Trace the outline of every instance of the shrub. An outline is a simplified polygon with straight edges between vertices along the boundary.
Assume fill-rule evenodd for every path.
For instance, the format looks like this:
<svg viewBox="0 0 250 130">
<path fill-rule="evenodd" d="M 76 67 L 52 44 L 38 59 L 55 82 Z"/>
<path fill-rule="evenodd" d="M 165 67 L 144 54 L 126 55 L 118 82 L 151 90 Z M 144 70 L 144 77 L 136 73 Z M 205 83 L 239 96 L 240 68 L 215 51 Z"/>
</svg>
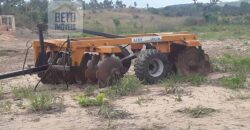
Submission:
<svg viewBox="0 0 250 130">
<path fill-rule="evenodd" d="M 114 18 L 113 21 L 113 22 L 116 27 L 120 26 L 120 24 L 121 24 L 119 19 L 118 18 Z"/>
</svg>

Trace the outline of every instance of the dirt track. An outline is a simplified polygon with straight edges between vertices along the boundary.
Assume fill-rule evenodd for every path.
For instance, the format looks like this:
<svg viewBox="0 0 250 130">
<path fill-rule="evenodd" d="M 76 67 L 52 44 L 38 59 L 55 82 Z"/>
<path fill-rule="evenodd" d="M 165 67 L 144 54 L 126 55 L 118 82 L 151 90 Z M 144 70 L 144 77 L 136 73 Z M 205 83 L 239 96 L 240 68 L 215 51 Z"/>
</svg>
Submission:
<svg viewBox="0 0 250 130">
<path fill-rule="evenodd" d="M 124 97 L 113 102 L 113 104 L 116 108 L 129 112 L 130 116 L 124 119 L 113 120 L 110 122 L 90 113 L 95 113 L 95 108 L 81 108 L 71 97 L 84 91 L 77 85 L 72 85 L 68 91 L 64 91 L 59 88 L 66 87 L 61 84 L 57 90 L 52 89 L 51 91 L 55 91 L 58 95 L 64 99 L 65 110 L 58 112 L 54 112 L 51 114 L 37 114 L 30 112 L 25 108 L 21 109 L 16 106 L 20 101 L 14 101 L 11 93 L 11 86 L 18 86 L 20 87 L 29 85 L 34 86 L 38 79 L 36 76 L 23 76 L 11 79 L 0 81 L 5 93 L 3 100 L 10 100 L 14 104 L 10 114 L 0 113 L 0 129 L 18 130 L 39 129 L 64 129 L 68 130 L 83 129 L 120 129 L 124 130 L 131 129 L 145 129 L 147 128 L 167 130 L 179 130 L 192 129 L 196 130 L 200 129 L 211 130 L 250 130 L 250 100 L 239 100 L 241 99 L 230 100 L 230 97 L 234 96 L 238 92 L 218 86 L 212 85 L 211 82 L 223 76 L 225 74 L 217 73 L 212 73 L 207 77 L 208 81 L 199 87 L 189 86 L 184 87 L 185 94 L 182 97 L 182 101 L 178 102 L 175 100 L 176 96 L 172 95 L 166 95 L 164 88 L 159 85 L 145 86 L 148 92 L 141 95 Z M 0 51 L 8 52 L 7 55 L 0 56 L 0 72 L 5 72 L 22 68 L 23 60 L 26 48 L 24 39 L 12 37 L 7 40 L 1 40 L 0 45 Z M 221 55 L 226 52 L 245 54 L 249 54 L 249 45 L 243 40 L 228 40 L 224 41 L 204 41 L 204 48 L 211 58 Z M 211 115 L 200 118 L 192 118 L 184 114 L 175 112 L 176 110 L 187 107 L 195 107 L 199 105 L 216 109 L 217 111 Z M 136 102 L 140 98 L 147 99 L 140 105 L 136 103 Z M 32 64 L 32 50 L 29 55 L 28 64 Z M 51 86 L 41 85 L 40 88 L 51 88 Z M 250 91 L 245 89 L 240 91 L 250 94 Z"/>
</svg>

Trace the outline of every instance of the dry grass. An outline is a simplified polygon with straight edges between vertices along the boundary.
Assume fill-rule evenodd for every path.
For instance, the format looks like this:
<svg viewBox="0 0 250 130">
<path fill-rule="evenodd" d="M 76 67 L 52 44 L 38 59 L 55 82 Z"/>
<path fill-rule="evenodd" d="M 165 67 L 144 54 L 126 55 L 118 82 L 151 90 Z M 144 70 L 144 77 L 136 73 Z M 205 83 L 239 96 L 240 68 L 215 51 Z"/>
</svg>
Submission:
<svg viewBox="0 0 250 130">
<path fill-rule="evenodd" d="M 194 118 L 199 118 L 210 115 L 210 114 L 215 112 L 218 111 L 212 108 L 209 108 L 201 106 L 198 106 L 194 108 L 188 108 L 180 109 L 174 112 L 177 112 L 187 114 L 191 117 Z"/>
</svg>

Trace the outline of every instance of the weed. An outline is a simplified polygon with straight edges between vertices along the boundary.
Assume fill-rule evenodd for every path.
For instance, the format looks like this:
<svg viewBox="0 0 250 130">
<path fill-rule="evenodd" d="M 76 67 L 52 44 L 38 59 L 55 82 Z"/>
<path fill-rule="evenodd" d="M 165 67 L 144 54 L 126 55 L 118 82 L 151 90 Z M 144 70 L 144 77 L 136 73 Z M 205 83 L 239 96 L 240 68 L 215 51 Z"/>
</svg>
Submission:
<svg viewBox="0 0 250 130">
<path fill-rule="evenodd" d="M 15 98 L 20 99 L 25 98 L 29 98 L 32 94 L 33 96 L 33 90 L 31 88 L 19 87 L 21 88 L 14 87 L 12 90 L 13 95 L 14 93 Z"/>
<path fill-rule="evenodd" d="M 219 80 L 219 84 L 223 86 L 224 87 L 228 88 L 233 89 L 245 88 L 246 87 L 245 84 L 246 80 L 246 76 L 242 75 L 235 75 L 228 77 L 224 77 L 220 79 Z"/>
<path fill-rule="evenodd" d="M 187 83 L 188 83 L 194 86 L 199 86 L 204 82 L 207 80 L 204 78 L 204 76 L 199 75 L 185 76 L 177 74 L 175 75 L 174 75 L 167 79 L 163 81 L 162 80 L 162 84 L 166 87 L 167 92 L 168 91 L 170 90 L 167 88 L 170 88 L 174 90 L 175 93 L 176 89 L 178 92 L 178 89 L 176 88 L 178 88 L 180 84 Z"/>
<path fill-rule="evenodd" d="M 138 98 L 135 103 L 141 106 L 143 104 L 141 103 L 145 103 L 153 100 L 152 98 L 148 97 L 138 97 Z"/>
<path fill-rule="evenodd" d="M 98 115 L 102 117 L 110 120 L 113 119 L 124 119 L 130 116 L 131 114 L 125 111 L 116 109 L 111 105 L 108 103 L 106 103 L 102 105 L 99 110 Z"/>
<path fill-rule="evenodd" d="M 200 118 L 208 115 L 217 111 L 218 110 L 212 109 L 214 108 L 209 108 L 201 106 L 198 106 L 194 108 L 188 108 L 180 109 L 174 112 L 178 112 L 187 114 L 191 117 L 194 118 Z"/>
<path fill-rule="evenodd" d="M 205 83 L 205 79 L 204 76 L 198 75 L 193 75 L 188 77 L 188 82 L 192 83 L 191 84 L 191 85 L 196 86 L 200 86 L 204 81 Z"/>
<path fill-rule="evenodd" d="M 131 95 L 135 94 L 139 91 L 142 86 L 141 83 L 136 77 L 132 76 L 126 76 L 123 78 L 115 84 L 108 89 L 105 93 L 109 98 L 114 99 L 116 97 Z"/>
<path fill-rule="evenodd" d="M 95 85 L 90 85 L 84 89 L 84 93 L 87 97 L 88 96 L 94 95 L 94 91 L 99 87 Z"/>
<path fill-rule="evenodd" d="M 99 93 L 95 98 L 91 98 L 84 96 L 78 96 L 75 98 L 81 106 L 85 107 L 94 106 L 100 106 L 104 103 L 104 99 L 105 97 L 104 93 Z"/>
<path fill-rule="evenodd" d="M 5 112 L 3 113 L 10 112 L 12 105 L 13 104 L 9 101 L 4 101 L 6 102 L 0 102 L 0 112 Z"/>
<path fill-rule="evenodd" d="M 3 91 L 3 87 L 0 86 L 0 99 L 3 98 L 4 92 Z"/>
<path fill-rule="evenodd" d="M 241 100 L 246 100 L 250 99 L 250 94 L 238 93 L 232 96 L 230 96 L 228 100 L 240 99 Z"/>
<path fill-rule="evenodd" d="M 31 105 L 33 111 L 47 111 L 52 109 L 53 105 L 55 105 L 56 102 L 56 98 L 54 94 L 45 92 L 41 92 L 43 93 L 36 93 L 31 96 L 29 96 L 28 100 L 30 101 Z"/>
<path fill-rule="evenodd" d="M 182 100 L 182 95 L 181 94 L 177 94 L 175 99 L 177 102 L 181 102 Z"/>
</svg>

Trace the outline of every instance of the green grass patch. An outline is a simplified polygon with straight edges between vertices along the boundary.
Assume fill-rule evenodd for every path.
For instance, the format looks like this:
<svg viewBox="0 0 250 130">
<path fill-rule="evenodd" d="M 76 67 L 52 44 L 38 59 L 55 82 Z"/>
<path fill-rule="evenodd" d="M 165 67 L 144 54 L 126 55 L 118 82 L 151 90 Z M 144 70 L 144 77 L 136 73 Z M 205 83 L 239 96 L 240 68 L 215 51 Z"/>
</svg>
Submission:
<svg viewBox="0 0 250 130">
<path fill-rule="evenodd" d="M 82 107 L 96 106 L 100 106 L 104 104 L 104 102 L 105 94 L 103 93 L 99 93 L 95 98 L 91 98 L 86 96 L 79 96 L 75 97 L 75 100 L 78 101 L 79 105 L 84 106 Z"/>
<path fill-rule="evenodd" d="M 224 77 L 220 79 L 219 80 L 219 84 L 223 86 L 224 87 L 231 89 L 236 89 L 243 88 L 247 87 L 245 85 L 246 81 L 246 77 L 242 75 L 235 75 L 228 77 Z"/>
<path fill-rule="evenodd" d="M 15 87 L 13 88 L 12 89 L 12 93 L 14 94 L 15 98 L 19 99 L 28 98 L 34 94 L 34 92 L 32 88 L 24 87 Z"/>
<path fill-rule="evenodd" d="M 199 25 L 193 26 L 185 26 L 177 29 L 181 31 L 185 30 L 191 32 L 197 33 L 201 39 L 212 40 L 217 39 L 215 40 L 234 39 L 247 39 L 250 33 L 249 25 L 245 24 L 205 24 L 207 25 L 203 25 L 197 26 Z"/>
<path fill-rule="evenodd" d="M 162 81 L 162 83 L 165 87 L 170 88 L 175 88 L 180 86 L 180 84 L 187 83 L 194 86 L 199 86 L 206 81 L 205 77 L 200 75 L 182 76 L 184 75 L 175 74 L 177 75 L 173 75 L 165 80 Z"/>
<path fill-rule="evenodd" d="M 213 61 L 213 65 L 215 70 L 218 71 L 228 72 L 228 71 L 232 72 L 243 73 L 249 73 L 250 71 L 250 56 L 233 56 L 229 54 L 224 54 L 222 57 L 218 58 Z"/>
<path fill-rule="evenodd" d="M 34 93 L 33 95 L 30 95 L 28 99 L 30 103 L 31 107 L 32 110 L 35 111 L 47 111 L 51 110 L 54 105 L 55 105 L 57 100 L 56 99 L 55 95 L 51 93 L 47 92 L 42 92 L 38 93 Z"/>
<path fill-rule="evenodd" d="M 108 90 L 105 91 L 105 93 L 109 98 L 114 99 L 116 97 L 132 95 L 136 94 L 142 87 L 141 81 L 140 81 L 134 76 L 126 76 L 120 80 L 115 84 L 111 86 Z"/>
<path fill-rule="evenodd" d="M 187 114 L 191 117 L 194 118 L 199 118 L 210 115 L 210 114 L 215 112 L 218 111 L 212 108 L 209 108 L 201 106 L 198 106 L 194 108 L 188 108 L 180 109 L 174 112 L 177 112 Z"/>
</svg>

